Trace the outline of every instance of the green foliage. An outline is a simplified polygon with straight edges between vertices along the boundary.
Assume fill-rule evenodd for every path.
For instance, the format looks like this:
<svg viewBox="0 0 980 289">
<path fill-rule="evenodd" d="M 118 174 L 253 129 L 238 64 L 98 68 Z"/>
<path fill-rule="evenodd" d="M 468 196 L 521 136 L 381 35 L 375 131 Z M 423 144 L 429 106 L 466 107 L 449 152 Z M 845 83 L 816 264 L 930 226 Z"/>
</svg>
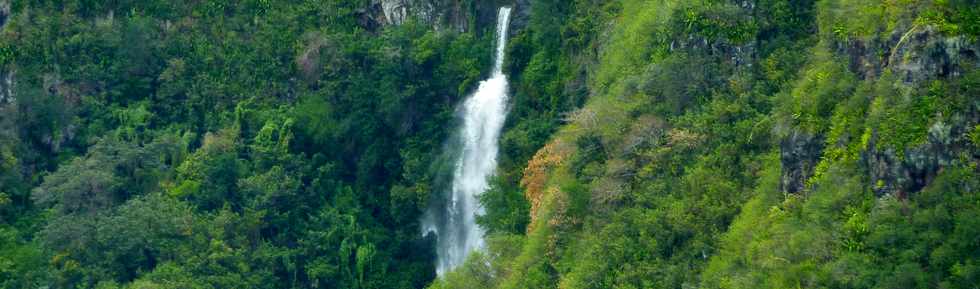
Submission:
<svg viewBox="0 0 980 289">
<path fill-rule="evenodd" d="M 601 25 L 607 21 L 618 4 L 614 2 L 602 3 L 590 0 L 560 1 L 531 1 L 529 8 L 532 15 L 526 27 L 510 40 L 507 50 L 507 68 L 514 87 L 508 119 L 500 142 L 501 153 L 497 175 L 492 181 L 491 189 L 482 195 L 481 200 L 487 211 L 487 215 L 478 219 L 490 232 L 523 233 L 529 221 L 529 205 L 518 185 L 525 165 L 538 150 L 545 145 L 552 134 L 557 131 L 564 116 L 584 103 L 587 92 L 585 85 L 589 59 L 596 56 Z"/>
<path fill-rule="evenodd" d="M 467 261 L 459 268 L 448 273 L 433 282 L 428 288 L 435 289 L 484 289 L 495 288 L 497 277 L 510 272 L 502 271 L 507 268 L 505 262 L 514 257 L 519 253 L 519 249 L 524 241 L 522 237 L 518 235 L 495 234 L 488 237 L 488 245 L 494 253 L 488 254 L 477 252 L 468 257 Z"/>
<path fill-rule="evenodd" d="M 521 251 L 502 266 L 496 267 L 495 288 L 903 288 L 960 287 L 974 276 L 972 248 L 961 247 L 949 236 L 960 230 L 953 216 L 974 212 L 972 147 L 952 148 L 972 142 L 976 119 L 975 101 L 964 100 L 975 78 L 971 63 L 959 63 L 959 75 L 942 74 L 924 83 L 912 83 L 887 66 L 878 74 L 864 58 L 867 53 L 851 47 L 855 40 L 870 45 L 907 31 L 917 17 L 950 3 L 909 1 L 756 1 L 745 7 L 729 1 L 619 1 L 597 10 L 613 11 L 612 24 L 594 44 L 602 48 L 594 65 L 584 64 L 590 97 L 584 107 L 565 115 L 563 123 L 525 170 L 527 198 L 532 200 L 531 219 Z M 540 86 L 527 91 L 547 101 L 551 87 L 574 85 L 574 80 L 541 77 L 540 71 L 561 75 L 561 61 L 541 61 L 563 58 L 529 52 L 529 36 L 519 35 L 511 49 L 518 63 L 529 63 L 521 79 Z M 512 191 L 498 180 L 516 176 L 505 168 L 483 200 L 492 219 L 483 221 L 491 230 L 506 231 L 508 216 L 499 207 L 516 207 L 501 201 Z M 927 186 L 923 190 L 882 192 L 881 186 L 869 180 L 902 166 Z M 467 280 L 482 280 L 478 271 L 466 266 L 432 288 L 486 287 Z M 779 191 L 786 179 L 796 177 L 784 166 L 806 161 L 815 163 L 803 169 L 804 191 L 794 195 Z M 809 160 L 784 140 L 792 134 L 815 134 L 818 155 Z M 519 124 L 505 134 L 504 143 L 530 143 L 539 126 Z M 504 146 L 506 155 L 531 154 L 524 149 Z M 942 160 L 927 165 L 918 154 L 933 154 Z M 591 14 L 592 9 L 561 5 L 575 9 L 570 15 Z M 541 169 L 539 157 L 559 163 Z M 895 159 L 872 160 L 876 152 Z M 946 14 L 970 13 L 966 6 Z M 557 146 L 569 153 L 554 156 Z"/>
<path fill-rule="evenodd" d="M 32 287 L 38 285 L 41 281 L 45 274 L 43 259 L 42 250 L 34 243 L 25 242 L 23 234 L 15 228 L 4 225 L 0 230 L 0 264 L 0 288 L 19 288 Z"/>
<path fill-rule="evenodd" d="M 789 93 L 789 97 L 782 100 L 778 107 L 791 110 L 779 112 L 792 119 L 791 122 L 797 124 L 809 132 L 820 133 L 827 129 L 831 124 L 829 120 L 838 102 L 852 94 L 857 84 L 856 77 L 839 62 L 832 59 L 824 59 L 831 56 L 819 51 L 816 58 L 812 60 L 814 64 L 805 70 L 799 81 Z"/>
<path fill-rule="evenodd" d="M 0 288 L 500 288 L 975 288 L 980 279 L 980 206 L 976 158 L 980 137 L 977 114 L 980 77 L 970 51 L 978 39 L 978 6 L 971 0 L 677 1 L 518 0 L 505 69 L 511 81 L 511 101 L 496 174 L 480 200 L 487 212 L 477 220 L 487 231 L 487 250 L 474 253 L 463 266 L 436 279 L 434 239 L 420 235 L 418 222 L 434 193 L 443 190 L 448 158 L 442 151 L 454 125 L 455 106 L 488 72 L 494 38 L 484 18 L 505 1 L 432 1 L 435 21 L 463 27 L 446 27 L 411 18 L 402 25 L 380 26 L 381 12 L 375 0 L 306 1 L 12 0 L 0 37 L 0 232 Z M 911 37 L 942 37 L 943 50 L 917 51 Z M 794 135 L 813 135 L 814 156 L 786 138 Z M 798 194 L 779 191 L 787 179 L 806 184 Z M 908 178 L 918 186 L 895 187 L 890 178 Z M 942 57 L 940 67 L 912 62 Z"/>
<path fill-rule="evenodd" d="M 530 205 L 525 198 L 522 189 L 510 183 L 502 176 L 491 177 L 490 186 L 479 198 L 480 203 L 488 208 L 487 212 L 483 215 L 477 217 L 477 222 L 488 231 L 493 232 L 506 232 L 514 234 L 519 234 L 524 233 L 529 221 L 530 209 Z"/>
<path fill-rule="evenodd" d="M 45 177 L 43 183 L 34 190 L 33 197 L 38 205 L 54 207 L 58 215 L 85 214 L 94 214 L 112 207 L 128 199 L 137 192 L 152 191 L 162 170 L 166 170 L 166 164 L 161 161 L 167 157 L 166 143 L 152 144 L 142 147 L 129 143 L 106 139 L 93 146 L 84 158 L 76 158 L 52 174 Z"/>
<path fill-rule="evenodd" d="M 176 169 L 177 175 L 176 181 L 180 184 L 173 195 L 186 198 L 203 209 L 212 210 L 220 208 L 226 203 L 235 204 L 241 204 L 243 200 L 240 195 L 235 192 L 238 181 L 244 170 L 242 160 L 238 158 L 236 130 L 225 130 L 217 134 L 208 134 L 204 136 L 202 147 L 192 154 Z"/>
<path fill-rule="evenodd" d="M 951 35 L 965 35 L 974 38 L 980 36 L 980 19 L 980 8 L 976 7 L 975 3 L 965 0 L 944 0 L 940 1 L 934 1 L 933 5 L 927 10 L 922 13 L 917 20 L 921 23 L 937 26 L 939 30 Z"/>
<path fill-rule="evenodd" d="M 871 105 L 867 122 L 881 125 L 873 128 L 884 141 L 879 143 L 878 146 L 899 149 L 903 149 L 925 143 L 929 125 L 931 125 L 930 120 L 937 116 L 938 110 L 935 106 L 937 102 L 937 97 L 942 97 L 942 92 L 938 91 L 941 87 L 932 87 L 929 92 L 918 92 L 926 95 L 911 97 L 903 96 L 889 88 L 877 89 L 876 97 Z M 890 83 L 883 79 L 881 83 Z"/>
<path fill-rule="evenodd" d="M 973 128 L 970 133 L 970 140 L 973 144 L 976 147 L 980 147 L 980 125 L 978 125 Z"/>
<path fill-rule="evenodd" d="M 921 12 L 926 4 L 933 1 L 910 1 L 906 0 L 892 1 L 869 1 L 835 0 L 833 1 L 821 1 L 818 5 L 818 15 L 817 19 L 820 25 L 820 34 L 827 39 L 835 39 L 845 41 L 852 39 L 861 40 L 867 40 L 880 37 L 888 37 L 886 34 L 897 29 L 901 23 L 911 20 L 917 13 Z"/>
<path fill-rule="evenodd" d="M 768 204 L 748 204 L 742 217 L 751 219 L 739 220 L 727 236 L 725 253 L 713 259 L 710 269 L 706 273 L 708 287 L 739 288 L 780 288 L 800 284 L 804 286 L 839 286 L 855 288 L 895 288 L 928 287 L 934 284 L 959 288 L 967 283 L 951 269 L 964 260 L 975 258 L 965 255 L 948 256 L 944 254 L 972 254 L 972 249 L 962 247 L 956 237 L 965 224 L 956 222 L 957 216 L 975 214 L 975 204 L 967 204 L 974 194 L 964 191 L 976 176 L 966 168 L 952 168 L 911 200 L 904 201 L 893 198 L 875 199 L 866 191 L 862 192 L 860 181 L 843 181 L 844 187 L 834 186 L 814 192 L 813 197 L 803 201 L 803 206 L 791 206 L 788 200 L 780 204 L 777 198 L 768 197 Z M 840 174 L 848 169 L 838 167 L 820 180 L 818 184 L 842 184 Z M 949 269 L 928 269 L 936 266 Z"/>
<path fill-rule="evenodd" d="M 413 20 L 399 26 L 377 27 L 365 12 L 375 13 L 369 1 L 242 1 L 12 1 L 0 46 L 3 75 L 16 75 L 12 101 L 0 99 L 0 224 L 5 236 L 0 254 L 0 284 L 7 287 L 106 288 L 422 288 L 434 279 L 432 242 L 418 235 L 418 220 L 436 186 L 438 150 L 453 124 L 455 104 L 477 83 L 490 62 L 491 34 L 434 27 Z M 476 7 L 468 3 L 460 17 L 474 17 Z"/>
<path fill-rule="evenodd" d="M 672 15 L 672 21 L 680 21 L 671 25 L 679 25 L 684 28 L 673 30 L 690 35 L 695 35 L 709 39 L 722 39 L 737 44 L 741 44 L 753 39 L 757 32 L 757 25 L 752 21 L 753 19 L 745 17 L 740 13 L 739 8 L 733 5 L 727 5 L 713 1 L 703 1 L 696 5 L 692 5 L 674 10 L 678 15 Z"/>
</svg>

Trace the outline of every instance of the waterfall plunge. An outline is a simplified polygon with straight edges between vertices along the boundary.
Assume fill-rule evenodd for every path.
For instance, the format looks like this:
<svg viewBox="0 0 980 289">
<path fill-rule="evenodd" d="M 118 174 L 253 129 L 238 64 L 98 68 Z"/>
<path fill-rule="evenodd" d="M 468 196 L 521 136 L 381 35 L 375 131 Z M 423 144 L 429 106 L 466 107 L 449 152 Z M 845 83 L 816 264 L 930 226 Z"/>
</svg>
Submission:
<svg viewBox="0 0 980 289">
<path fill-rule="evenodd" d="M 496 159 L 498 151 L 498 140 L 506 115 L 508 81 L 502 70 L 511 8 L 503 7 L 498 10 L 496 33 L 497 39 L 493 69 L 490 78 L 481 82 L 477 91 L 466 99 L 461 108 L 462 122 L 458 135 L 461 146 L 455 165 L 451 190 L 444 207 L 433 209 L 423 222 L 425 233 L 433 232 L 438 236 L 437 247 L 437 272 L 440 276 L 464 262 L 470 252 L 484 249 L 484 230 L 475 223 L 476 215 L 483 214 L 483 209 L 476 198 L 488 188 L 487 178 L 491 175 L 496 167 Z"/>
</svg>

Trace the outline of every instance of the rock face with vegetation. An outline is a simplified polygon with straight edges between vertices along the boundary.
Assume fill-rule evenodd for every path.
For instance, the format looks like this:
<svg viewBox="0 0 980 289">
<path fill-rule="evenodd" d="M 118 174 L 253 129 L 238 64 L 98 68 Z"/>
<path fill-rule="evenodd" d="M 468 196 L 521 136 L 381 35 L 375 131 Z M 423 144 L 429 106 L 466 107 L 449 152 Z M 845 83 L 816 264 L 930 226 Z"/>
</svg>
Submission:
<svg viewBox="0 0 980 289">
<path fill-rule="evenodd" d="M 468 11 L 464 11 L 461 1 L 412 0 L 381 0 L 370 4 L 376 13 L 381 12 L 376 17 L 381 25 L 401 25 L 408 21 L 416 21 L 427 24 L 439 26 L 446 25 L 461 30 L 465 30 L 468 24 L 467 19 Z"/>
<path fill-rule="evenodd" d="M 973 0 L 872 1 L 840 0 L 527 0 L 505 1 L 443 0 L 144 0 L 138 1 L 0 0 L 0 288 L 964 288 L 980 283 L 980 6 Z M 486 232 L 487 249 L 473 253 L 464 265 L 436 277 L 436 236 L 423 236 L 419 221 L 430 204 L 446 190 L 454 159 L 444 151 L 457 123 L 457 106 L 490 72 L 497 7 L 514 6 L 504 69 L 510 84 L 510 101 L 495 172 L 480 200 L 485 213 L 476 219 Z"/>
<path fill-rule="evenodd" d="M 525 38 L 552 29 L 564 36 L 557 46 L 559 66 L 550 98 L 573 97 L 583 89 L 587 100 L 566 113 L 537 153 L 520 155 L 529 161 L 523 170 L 501 167 L 499 186 L 486 194 L 490 250 L 472 257 L 472 262 L 433 284 L 432 288 L 973 288 L 980 277 L 978 226 L 978 122 L 980 118 L 978 43 L 980 12 L 973 1 L 576 1 L 552 10 L 554 3 L 536 2 Z M 535 94 L 522 85 L 541 83 L 536 62 L 513 56 L 519 97 Z M 530 205 L 530 219 L 501 222 L 509 211 L 525 210 Z M 530 204 L 505 203 L 511 191 L 523 192 Z M 527 133 L 519 117 L 507 136 Z M 512 51 L 522 53 L 526 43 L 516 42 Z M 534 19 L 564 19 L 557 24 L 538 22 Z"/>
</svg>

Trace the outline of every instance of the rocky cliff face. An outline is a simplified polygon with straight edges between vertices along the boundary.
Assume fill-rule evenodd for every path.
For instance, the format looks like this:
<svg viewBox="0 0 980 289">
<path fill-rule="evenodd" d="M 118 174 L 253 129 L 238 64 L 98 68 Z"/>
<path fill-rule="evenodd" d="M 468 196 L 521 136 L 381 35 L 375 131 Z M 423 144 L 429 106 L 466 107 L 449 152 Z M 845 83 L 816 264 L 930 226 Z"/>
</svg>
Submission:
<svg viewBox="0 0 980 289">
<path fill-rule="evenodd" d="M 437 30 L 449 30 L 459 32 L 464 32 L 483 27 L 488 27 L 492 28 L 496 20 L 497 8 L 507 5 L 514 8 L 511 24 L 510 34 L 515 34 L 526 25 L 527 20 L 530 16 L 530 0 L 475 1 L 455 0 L 373 0 L 370 5 L 361 11 L 361 25 L 370 30 L 391 26 L 401 25 L 411 21 L 416 21 L 431 26 Z"/>
<path fill-rule="evenodd" d="M 980 43 L 963 36 L 945 36 L 932 25 L 914 25 L 895 28 L 886 38 L 866 39 L 853 39 L 835 42 L 836 54 L 845 55 L 849 58 L 849 69 L 864 79 L 873 79 L 881 76 L 885 70 L 890 70 L 902 78 L 906 84 L 914 84 L 933 79 L 959 76 L 967 69 L 980 67 L 977 62 L 980 51 Z"/>
<path fill-rule="evenodd" d="M 362 11 L 362 21 L 361 25 L 371 30 L 381 27 L 403 24 L 410 21 L 417 21 L 426 25 L 430 25 L 439 30 L 449 29 L 462 32 L 470 29 L 468 20 L 471 15 L 468 5 L 461 0 L 373 0 L 369 6 Z"/>
<path fill-rule="evenodd" d="M 12 102 L 13 100 L 13 90 L 14 74 L 12 71 L 8 71 L 5 67 L 0 67 L 0 105 Z M 10 9 L 11 9 L 9 1 L 4 0 L 0 0 L 0 31 L 2 31 L 6 25 L 8 19 L 10 15 Z"/>
<path fill-rule="evenodd" d="M 12 103 L 14 99 L 13 89 L 14 81 L 14 72 L 10 71 L 0 71 L 0 106 L 8 103 Z"/>
<path fill-rule="evenodd" d="M 958 155 L 969 147 L 969 141 L 965 137 L 967 128 L 962 126 L 953 126 L 939 122 L 929 127 L 927 143 L 899 152 L 889 148 L 881 149 L 876 147 L 877 135 L 873 136 L 868 149 L 862 156 L 870 176 L 873 191 L 879 196 L 890 194 L 903 198 L 908 194 L 921 190 L 945 167 L 951 165 Z"/>
<path fill-rule="evenodd" d="M 980 67 L 977 61 L 980 54 L 980 42 L 961 36 L 954 37 L 943 35 L 935 27 L 915 25 L 907 29 L 896 29 L 887 42 L 877 42 L 856 43 L 853 47 L 878 47 L 874 51 L 891 51 L 886 55 L 874 57 L 867 50 L 859 51 L 850 50 L 852 60 L 858 60 L 851 63 L 852 70 L 866 78 L 873 77 L 887 70 L 897 77 L 905 85 L 912 87 L 925 85 L 933 80 L 953 78 Z M 875 195 L 895 194 L 900 197 L 921 190 L 945 167 L 950 165 L 959 155 L 970 148 L 966 135 L 969 130 L 968 124 L 978 122 L 977 101 L 973 108 L 962 114 L 951 116 L 949 123 L 939 122 L 930 125 L 925 143 L 899 151 L 888 148 L 879 148 L 876 144 L 878 137 L 875 131 L 866 149 L 862 155 Z"/>
<path fill-rule="evenodd" d="M 10 12 L 11 7 L 9 1 L 0 1 L 0 31 L 6 25 L 7 19 L 8 19 L 10 15 L 11 10 Z"/>
<path fill-rule="evenodd" d="M 888 37 L 868 40 L 852 39 L 834 43 L 835 53 L 847 57 L 849 70 L 864 81 L 885 81 L 878 78 L 888 72 L 897 78 L 897 85 L 910 88 L 923 86 L 934 80 L 955 78 L 980 67 L 980 42 L 961 36 L 946 36 L 934 27 L 914 25 L 896 28 Z M 966 136 L 972 125 L 980 121 L 980 102 L 974 101 L 972 109 L 958 115 L 948 116 L 948 122 L 938 122 L 930 125 L 925 143 L 898 151 L 893 148 L 879 146 L 878 132 L 873 130 L 867 146 L 861 154 L 862 162 L 873 190 L 879 196 L 890 194 L 902 197 L 920 190 L 925 186 L 944 168 L 972 149 Z M 805 181 L 812 176 L 814 167 L 819 160 L 825 143 L 820 135 L 812 136 L 795 130 L 781 140 L 781 160 L 783 171 L 780 185 L 783 192 L 794 193 L 805 190 Z M 908 97 L 921 97 L 916 94 Z"/>
<path fill-rule="evenodd" d="M 959 76 L 967 69 L 974 69 L 980 67 L 977 62 L 980 51 L 980 43 L 970 40 L 963 36 L 948 37 L 943 35 L 932 26 L 914 26 L 900 38 L 898 42 L 892 49 L 886 64 L 907 83 L 919 83 L 936 78 L 954 77 Z"/>
<path fill-rule="evenodd" d="M 782 175 L 779 185 L 781 191 L 788 193 L 798 193 L 804 191 L 806 186 L 806 180 L 813 175 L 814 169 L 820 158 L 823 148 L 824 141 L 821 137 L 808 133 L 800 131 L 794 131 L 780 141 L 780 160 L 782 167 Z"/>
<path fill-rule="evenodd" d="M 436 11 L 436 1 L 430 0 L 381 0 L 378 4 L 381 8 L 382 16 L 381 20 L 383 25 L 400 25 L 407 21 L 412 17 L 423 23 L 436 24 L 436 15 L 449 12 L 454 12 L 458 13 L 460 11 Z"/>
</svg>

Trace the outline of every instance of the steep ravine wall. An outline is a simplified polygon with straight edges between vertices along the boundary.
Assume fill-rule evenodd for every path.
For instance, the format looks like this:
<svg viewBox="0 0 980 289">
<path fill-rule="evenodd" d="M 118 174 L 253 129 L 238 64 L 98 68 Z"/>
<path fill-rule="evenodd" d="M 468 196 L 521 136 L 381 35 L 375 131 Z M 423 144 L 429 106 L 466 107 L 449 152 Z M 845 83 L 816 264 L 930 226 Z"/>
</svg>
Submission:
<svg viewBox="0 0 980 289">
<path fill-rule="evenodd" d="M 863 81 L 884 81 L 881 76 L 888 74 L 898 81 L 895 85 L 908 89 L 924 86 L 933 81 L 959 77 L 980 67 L 980 41 L 962 35 L 950 36 L 940 32 L 935 26 L 907 23 L 884 35 L 888 37 L 865 39 L 841 39 L 831 44 L 836 54 L 847 60 L 847 69 Z M 975 108 L 950 117 L 951 123 L 937 123 L 929 127 L 925 142 L 902 151 L 878 147 L 880 137 L 877 131 L 872 131 L 867 145 L 861 153 L 862 161 L 877 195 L 895 194 L 901 196 L 918 191 L 929 183 L 943 167 L 949 165 L 957 155 L 971 147 L 965 135 L 980 118 L 980 112 Z M 783 192 L 794 193 L 803 191 L 807 179 L 811 177 L 827 142 L 825 135 L 794 130 L 780 140 L 782 171 L 780 186 Z"/>
</svg>

